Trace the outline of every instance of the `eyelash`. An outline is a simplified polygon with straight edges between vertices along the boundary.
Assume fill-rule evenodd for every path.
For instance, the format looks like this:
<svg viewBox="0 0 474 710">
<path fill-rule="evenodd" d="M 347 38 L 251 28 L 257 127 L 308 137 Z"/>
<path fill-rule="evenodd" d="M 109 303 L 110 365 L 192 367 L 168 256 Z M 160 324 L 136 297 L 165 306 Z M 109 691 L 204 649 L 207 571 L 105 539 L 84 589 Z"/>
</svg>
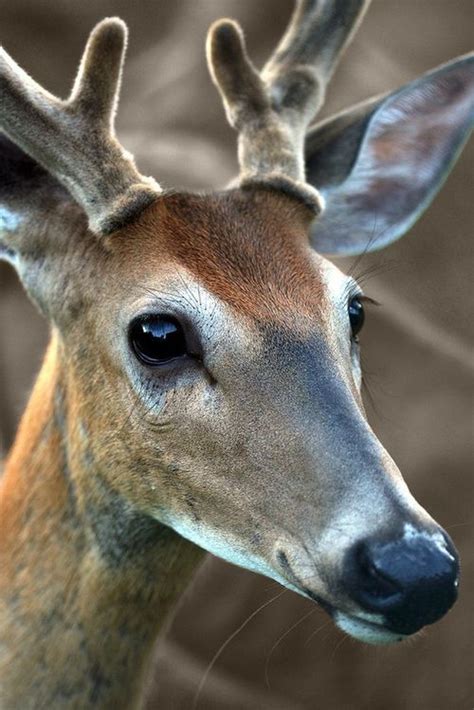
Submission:
<svg viewBox="0 0 474 710">
<path fill-rule="evenodd" d="M 368 296 L 364 294 L 357 294 L 356 297 L 363 303 L 367 303 L 378 307 L 381 306 L 381 303 L 373 298 Z"/>
</svg>

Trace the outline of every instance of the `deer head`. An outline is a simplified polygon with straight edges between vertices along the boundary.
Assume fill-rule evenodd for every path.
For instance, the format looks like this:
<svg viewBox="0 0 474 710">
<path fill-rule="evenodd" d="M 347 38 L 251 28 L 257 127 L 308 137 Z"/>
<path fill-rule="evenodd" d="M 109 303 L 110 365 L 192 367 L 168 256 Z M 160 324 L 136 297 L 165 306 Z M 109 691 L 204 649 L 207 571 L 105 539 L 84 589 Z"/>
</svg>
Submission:
<svg viewBox="0 0 474 710">
<path fill-rule="evenodd" d="M 462 57 L 388 95 L 369 100 L 311 128 L 336 62 L 367 6 L 362 0 L 299 0 L 287 31 L 269 62 L 259 73 L 247 55 L 242 32 L 235 22 L 224 19 L 211 27 L 206 48 L 211 75 L 222 96 L 228 119 L 238 132 L 240 176 L 231 187 L 211 194 L 192 194 L 163 189 L 151 178 L 142 176 L 114 135 L 114 121 L 127 29 L 119 19 L 105 19 L 91 33 L 70 98 L 62 102 L 35 83 L 3 52 L 0 56 L 0 206 L 0 255 L 12 263 L 31 297 L 52 325 L 51 368 L 60 373 L 58 390 L 79 514 L 102 558 L 121 563 L 125 544 L 128 556 L 142 554 L 130 521 L 159 521 L 208 551 L 275 579 L 287 587 L 321 603 L 341 629 L 366 642 L 389 644 L 439 619 L 456 600 L 459 568 L 456 552 L 447 534 L 411 496 L 396 466 L 369 426 L 360 394 L 359 332 L 363 324 L 365 296 L 356 282 L 342 273 L 323 254 L 358 254 L 385 246 L 404 234 L 433 198 L 463 145 L 473 121 L 474 57 Z M 130 537 L 124 541 L 124 515 Z"/>
</svg>

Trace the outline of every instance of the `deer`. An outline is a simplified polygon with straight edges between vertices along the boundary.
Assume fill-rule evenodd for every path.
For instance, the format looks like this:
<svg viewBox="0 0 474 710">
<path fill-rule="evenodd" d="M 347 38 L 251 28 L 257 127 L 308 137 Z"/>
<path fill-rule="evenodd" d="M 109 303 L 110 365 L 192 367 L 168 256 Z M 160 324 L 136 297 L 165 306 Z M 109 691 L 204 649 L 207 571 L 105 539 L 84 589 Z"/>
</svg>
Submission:
<svg viewBox="0 0 474 710">
<path fill-rule="evenodd" d="M 368 299 L 357 282 L 334 265 L 330 257 L 361 254 L 385 247 L 406 233 L 437 193 L 467 139 L 474 120 L 474 55 L 460 57 L 388 94 L 372 98 L 320 122 L 314 122 L 340 55 L 352 38 L 369 4 L 366 0 L 298 0 L 283 38 L 261 71 L 250 61 L 241 26 L 226 18 L 210 27 L 206 48 L 208 66 L 238 140 L 239 177 L 219 191 L 191 192 L 169 189 L 139 172 L 134 159 L 117 140 L 114 124 L 127 38 L 127 26 L 118 18 L 103 19 L 89 37 L 70 96 L 63 101 L 42 88 L 2 50 L 0 68 L 0 256 L 14 267 L 27 293 L 50 324 L 51 340 L 0 481 L 1 708 L 139 708 L 153 645 L 177 601 L 207 552 L 268 577 L 319 605 L 342 631 L 365 644 L 393 644 L 442 618 L 457 600 L 460 560 L 450 536 L 411 495 L 397 467 L 370 427 L 362 399 L 359 337 Z"/>
</svg>

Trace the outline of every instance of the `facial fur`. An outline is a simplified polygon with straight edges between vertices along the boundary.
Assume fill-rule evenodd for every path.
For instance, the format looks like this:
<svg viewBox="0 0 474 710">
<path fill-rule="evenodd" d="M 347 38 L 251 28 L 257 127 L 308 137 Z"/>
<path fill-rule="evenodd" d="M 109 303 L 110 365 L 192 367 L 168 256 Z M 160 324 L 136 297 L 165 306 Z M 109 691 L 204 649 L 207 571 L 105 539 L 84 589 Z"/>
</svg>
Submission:
<svg viewBox="0 0 474 710">
<path fill-rule="evenodd" d="M 87 381 L 87 390 L 77 393 L 75 418 L 81 431 L 79 456 L 104 472 L 107 484 L 141 513 L 161 521 L 199 545 L 232 562 L 272 577 L 289 587 L 351 614 L 358 612 L 338 580 L 347 548 L 370 531 L 397 529 L 405 519 L 417 524 L 431 524 L 428 516 L 411 497 L 397 469 L 367 424 L 360 396 L 358 345 L 352 341 L 347 309 L 349 299 L 361 291 L 356 284 L 308 247 L 308 214 L 298 205 L 267 192 L 239 192 L 210 197 L 177 195 L 161 198 L 132 226 L 108 238 L 99 287 L 79 318 L 65 328 L 62 343 L 71 363 L 70 392 Z M 135 317 L 149 313 L 170 315 L 180 321 L 200 356 L 150 369 L 137 361 L 128 341 L 128 326 Z M 76 292 L 88 287 L 86 266 Z M 92 337 L 84 344 L 82 317 Z M 128 299 L 118 298 L 118 288 Z"/>
</svg>

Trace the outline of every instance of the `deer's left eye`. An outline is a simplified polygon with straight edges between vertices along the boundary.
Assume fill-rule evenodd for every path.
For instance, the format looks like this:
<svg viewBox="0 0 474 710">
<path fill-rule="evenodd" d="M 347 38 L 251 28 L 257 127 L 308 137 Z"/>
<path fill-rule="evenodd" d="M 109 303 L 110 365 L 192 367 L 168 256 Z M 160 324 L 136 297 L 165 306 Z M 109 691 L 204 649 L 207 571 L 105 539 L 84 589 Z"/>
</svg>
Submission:
<svg viewBox="0 0 474 710">
<path fill-rule="evenodd" d="M 174 318 L 160 315 L 149 315 L 135 319 L 131 325 L 129 332 L 130 343 L 135 354 L 142 363 L 151 366 L 162 365 L 188 354 L 186 341 L 182 327 Z"/>
<path fill-rule="evenodd" d="M 359 297 L 353 297 L 349 303 L 348 308 L 349 318 L 353 337 L 356 337 L 361 330 L 364 324 L 365 316 L 363 305 Z"/>
</svg>

